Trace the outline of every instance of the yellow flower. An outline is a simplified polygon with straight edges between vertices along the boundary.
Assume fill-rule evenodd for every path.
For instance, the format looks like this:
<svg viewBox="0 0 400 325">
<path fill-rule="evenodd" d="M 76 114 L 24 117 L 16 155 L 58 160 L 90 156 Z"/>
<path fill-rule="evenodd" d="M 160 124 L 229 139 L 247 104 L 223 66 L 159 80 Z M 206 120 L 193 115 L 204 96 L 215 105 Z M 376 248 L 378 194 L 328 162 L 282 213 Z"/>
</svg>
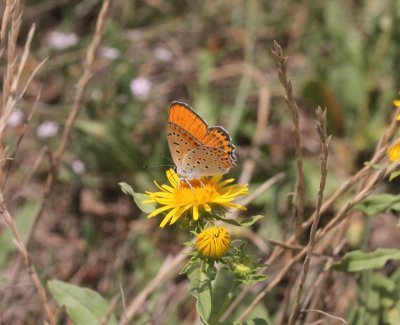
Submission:
<svg viewBox="0 0 400 325">
<path fill-rule="evenodd" d="M 400 100 L 398 99 L 393 101 L 393 105 L 397 108 L 400 108 Z M 400 120 L 400 114 L 399 115 L 398 114 L 396 118 L 399 122 Z"/>
<path fill-rule="evenodd" d="M 389 158 L 392 162 L 397 161 L 399 158 L 400 160 L 400 139 L 399 139 L 387 149 L 387 154 Z"/>
<path fill-rule="evenodd" d="M 231 240 L 230 236 L 226 228 L 222 227 L 215 226 L 204 230 L 197 236 L 196 241 L 196 246 L 201 255 L 214 259 L 218 259 L 224 256 L 230 248 Z"/>
<path fill-rule="evenodd" d="M 236 197 L 248 194 L 248 190 L 247 185 L 231 184 L 235 179 L 230 179 L 221 182 L 221 176 L 216 176 L 209 178 L 204 177 L 199 180 L 196 179 L 184 181 L 179 179 L 178 175 L 171 169 L 166 172 L 170 185 L 165 184 L 161 185 L 155 182 L 156 186 L 160 189 L 160 192 L 148 192 L 144 193 L 149 197 L 149 200 L 145 200 L 143 204 L 154 203 L 161 205 L 147 216 L 150 218 L 156 216 L 163 212 L 168 212 L 159 226 L 163 227 L 167 224 L 174 224 L 186 211 L 192 211 L 192 216 L 195 221 L 199 219 L 199 211 L 201 208 L 210 213 L 213 207 L 235 208 L 245 210 L 244 207 L 232 202 Z"/>
</svg>

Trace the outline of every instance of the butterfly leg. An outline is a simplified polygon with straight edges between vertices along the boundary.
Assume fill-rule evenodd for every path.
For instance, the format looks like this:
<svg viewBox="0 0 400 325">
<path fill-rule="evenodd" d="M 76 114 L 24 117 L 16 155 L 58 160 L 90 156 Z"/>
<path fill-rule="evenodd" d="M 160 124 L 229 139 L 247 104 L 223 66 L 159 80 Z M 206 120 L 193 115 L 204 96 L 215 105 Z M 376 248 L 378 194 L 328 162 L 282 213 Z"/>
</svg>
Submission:
<svg viewBox="0 0 400 325">
<path fill-rule="evenodd" d="M 192 185 L 187 178 L 184 178 L 184 180 L 189 187 L 193 193 L 195 193 L 194 189 Z"/>
<path fill-rule="evenodd" d="M 198 178 L 198 180 L 202 187 L 205 188 L 206 187 L 204 183 L 202 182 L 201 178 Z"/>
</svg>

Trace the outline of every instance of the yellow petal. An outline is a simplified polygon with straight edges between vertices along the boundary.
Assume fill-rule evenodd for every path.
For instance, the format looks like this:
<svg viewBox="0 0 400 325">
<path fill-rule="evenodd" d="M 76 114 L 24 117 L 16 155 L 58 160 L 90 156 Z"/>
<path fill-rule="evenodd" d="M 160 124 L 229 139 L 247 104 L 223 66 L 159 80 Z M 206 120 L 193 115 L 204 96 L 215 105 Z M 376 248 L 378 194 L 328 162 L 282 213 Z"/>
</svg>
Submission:
<svg viewBox="0 0 400 325">
<path fill-rule="evenodd" d="M 147 217 L 147 218 L 151 218 L 158 215 L 159 214 L 164 211 L 168 210 L 172 208 L 171 206 L 163 206 L 159 208 L 150 213 Z"/>
<path fill-rule="evenodd" d="M 179 182 L 180 181 L 178 176 L 174 171 L 173 169 L 169 169 L 166 174 L 168 179 L 168 180 L 173 187 L 176 188 Z"/>
<path fill-rule="evenodd" d="M 391 145 L 387 150 L 387 154 L 389 159 L 393 162 L 399 160 L 400 158 L 400 139 L 399 139 Z"/>
<path fill-rule="evenodd" d="M 160 225 L 161 229 L 162 228 L 171 220 L 171 218 L 175 215 L 177 208 L 175 208 L 173 209 L 167 213 L 167 214 L 164 218 L 161 224 Z M 172 225 L 172 222 L 171 223 Z"/>
<path fill-rule="evenodd" d="M 181 216 L 187 209 L 186 207 L 181 207 L 177 209 L 174 216 L 171 221 L 171 224 L 174 224 Z"/>
<path fill-rule="evenodd" d="M 193 208 L 193 220 L 197 221 L 199 217 L 199 210 L 197 205 L 194 205 Z"/>
</svg>

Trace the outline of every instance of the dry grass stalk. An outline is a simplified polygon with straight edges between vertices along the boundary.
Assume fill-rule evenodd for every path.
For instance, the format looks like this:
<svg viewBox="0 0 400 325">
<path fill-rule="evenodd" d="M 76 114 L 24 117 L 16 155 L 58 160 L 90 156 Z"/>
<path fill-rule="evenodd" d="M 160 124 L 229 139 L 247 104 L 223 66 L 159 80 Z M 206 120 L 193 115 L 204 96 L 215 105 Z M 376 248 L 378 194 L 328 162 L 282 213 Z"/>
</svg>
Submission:
<svg viewBox="0 0 400 325">
<path fill-rule="evenodd" d="M 344 324 L 348 324 L 347 321 L 340 317 L 332 315 L 328 313 L 321 310 L 309 309 L 308 309 L 303 312 L 312 312 L 319 313 L 333 320 L 339 321 L 340 322 Z M 320 323 L 325 325 L 326 321 L 324 321 Z"/>
<path fill-rule="evenodd" d="M 25 243 L 23 241 L 15 223 L 14 219 L 9 212 L 4 201 L 2 193 L 0 191 L 0 213 L 5 223 L 12 233 L 14 238 L 14 242 L 23 259 L 28 271 L 29 276 L 30 276 L 37 291 L 43 308 L 46 316 L 50 324 L 55 324 L 55 317 L 50 308 L 48 302 L 45 289 L 41 283 L 26 247 Z"/>
<path fill-rule="evenodd" d="M 286 95 L 285 96 L 286 103 L 290 111 L 294 127 L 294 133 L 296 145 L 297 174 L 296 187 L 294 195 L 295 202 L 297 202 L 294 206 L 294 215 L 296 223 L 296 234 L 299 239 L 301 232 L 301 224 L 304 218 L 305 194 L 304 174 L 303 167 L 303 142 L 300 130 L 299 117 L 299 109 L 294 96 L 291 82 L 287 74 L 287 62 L 288 58 L 284 56 L 281 46 L 275 41 L 274 42 L 271 52 L 278 66 L 277 70 L 279 79 L 285 90 Z"/>
<path fill-rule="evenodd" d="M 386 150 L 383 148 L 377 152 L 371 160 L 370 163 L 365 166 L 348 179 L 342 183 L 342 185 L 322 204 L 320 214 L 325 212 L 332 207 L 335 202 L 343 195 L 349 191 L 354 185 L 365 178 L 373 172 L 373 165 L 379 162 L 385 155 Z M 266 263 L 271 264 L 279 257 L 284 250 L 279 247 L 276 247 Z M 302 229 L 303 231 L 309 227 L 312 223 L 315 217 L 316 212 L 314 211 L 312 215 L 308 219 L 302 223 Z M 291 245 L 296 242 L 296 236 L 292 235 L 287 241 L 286 243 Z"/>
<path fill-rule="evenodd" d="M 7 124 L 10 117 L 12 113 L 16 107 L 20 99 L 23 95 L 23 93 L 17 95 L 17 88 L 19 85 L 20 78 L 25 66 L 27 60 L 29 55 L 29 51 L 32 39 L 34 34 L 35 26 L 33 25 L 30 30 L 28 36 L 23 54 L 19 61 L 18 70 L 16 65 L 18 61 L 18 58 L 15 49 L 16 45 L 11 46 L 11 48 L 8 54 L 7 70 L 4 81 L 3 86 L 3 101 L 2 114 L 0 118 L 0 139 L 5 142 L 5 132 L 7 128 Z"/>
<path fill-rule="evenodd" d="M 316 112 L 317 116 L 317 123 L 316 128 L 321 144 L 320 167 L 321 172 L 319 189 L 316 206 L 314 221 L 311 228 L 310 236 L 305 259 L 303 265 L 300 282 L 297 290 L 295 299 L 289 319 L 289 325 L 293 324 L 296 320 L 298 318 L 300 306 L 300 302 L 304 284 L 308 274 L 312 252 L 315 245 L 316 235 L 319 222 L 321 209 L 328 170 L 328 161 L 329 147 L 331 136 L 327 137 L 326 130 L 326 110 L 322 111 L 319 107 Z"/>
<path fill-rule="evenodd" d="M 322 204 L 320 213 L 323 213 L 332 207 L 335 202 L 358 183 L 374 173 L 374 165 L 380 162 L 385 157 L 386 151 L 386 147 L 383 147 L 376 151 L 370 161 L 361 169 L 342 183 L 342 185 Z M 267 292 L 261 292 L 256 299 L 258 302 L 271 290 L 278 284 L 291 269 L 294 263 L 304 255 L 300 254 L 305 251 L 298 253 L 302 256 L 297 256 L 289 262 L 273 280 L 265 290 Z M 250 288 L 245 288 L 232 303 L 221 319 L 224 320 L 236 309 L 231 306 L 238 306 L 240 303 L 250 292 Z M 264 263 L 271 266 L 281 255 L 286 249 L 280 245 L 275 247 L 269 257 Z M 302 232 L 312 224 L 316 214 L 316 210 L 309 218 L 302 223 Z M 286 242 L 287 245 L 295 245 L 297 237 L 294 233 Z M 249 313 L 256 306 L 256 302 L 247 309 Z M 391 171 L 396 170 L 392 163 Z M 245 313 L 240 319 L 245 319 L 246 315 Z M 387 132 L 392 129 L 391 126 Z M 399 113 L 400 109 L 395 113 Z"/>
<path fill-rule="evenodd" d="M 8 120 L 37 72 L 43 65 L 45 60 L 38 65 L 28 79 L 21 92 L 17 93 L 20 88 L 20 80 L 29 56 L 30 45 L 34 34 L 34 26 L 30 29 L 22 56 L 18 59 L 17 52 L 17 42 L 21 21 L 21 9 L 19 1 L 7 1 L 6 8 L 3 15 L 0 37 L 1 44 L 0 55 L 7 49 L 7 63 L 3 86 L 3 98 L 2 113 L 0 119 L 0 124 L 1 156 L 4 162 L 6 155 L 4 148 Z M 54 162 L 46 182 L 41 208 L 39 212 L 43 211 L 44 204 L 50 192 L 53 181 L 56 177 L 62 157 L 69 143 L 73 125 L 81 109 L 85 90 L 93 74 L 95 63 L 95 55 L 99 47 L 104 27 L 105 18 L 109 9 L 110 1 L 105 0 L 101 9 L 97 23 L 95 35 L 86 55 L 86 63 L 83 75 L 79 81 L 73 109 L 70 114 L 67 123 L 60 145 L 56 153 Z M 5 223 L 11 230 L 14 237 L 14 241 L 22 257 L 38 293 L 47 318 L 50 324 L 55 324 L 55 318 L 48 305 L 46 292 L 40 281 L 25 244 L 22 239 L 14 221 L 5 204 L 3 192 L 0 192 L 0 214 L 3 218 Z M 1 172 L 2 180 L 4 180 L 4 171 L 8 170 L 3 163 Z M 35 220 L 35 224 L 37 224 L 38 218 L 39 214 Z M 31 236 L 33 232 L 34 227 L 31 228 Z M 52 154 L 49 161 L 53 161 Z M 8 40 L 6 38 L 8 28 Z M 29 116 L 32 117 L 33 111 Z M 7 47 L 4 46 L 7 41 Z"/>
<path fill-rule="evenodd" d="M 331 221 L 323 228 L 317 231 L 315 242 L 317 242 L 327 234 L 331 230 L 340 224 L 344 220 L 355 205 L 359 203 L 369 195 L 376 187 L 376 186 L 392 173 L 400 167 L 400 160 L 382 169 L 375 172 L 372 179 L 361 192 L 355 194 L 352 199 L 348 200 L 346 204 L 339 210 Z M 249 306 L 243 313 L 238 320 L 243 321 L 263 298 L 277 285 L 278 285 L 291 269 L 295 263 L 304 258 L 307 252 L 307 247 L 302 250 L 288 262 L 285 265 L 275 277 L 257 296 Z"/>
<path fill-rule="evenodd" d="M 349 211 L 357 204 L 364 200 L 376 187 L 381 182 L 400 167 L 400 161 L 396 161 L 387 167 L 379 170 L 375 172 L 371 179 L 360 192 L 356 193 L 354 197 L 347 202 L 336 214 L 332 220 L 323 228 L 318 231 L 317 236 L 319 238 L 323 237 L 325 234 L 335 227 L 342 221 L 347 217 Z"/>
<path fill-rule="evenodd" d="M 34 76 L 41 66 L 37 67 L 30 76 L 24 88 L 18 93 L 21 76 L 25 68 L 26 63 L 29 56 L 31 43 L 36 26 L 32 26 L 29 32 L 22 55 L 19 57 L 17 53 L 17 43 L 21 22 L 22 11 L 21 6 L 19 1 L 7 1 L 6 7 L 4 12 L 0 35 L 1 45 L 0 54 L 3 55 L 5 51 L 7 56 L 6 69 L 3 81 L 3 93 L 0 122 L 0 154 L 2 162 L 1 171 L 1 182 L 5 179 L 7 155 L 5 145 L 7 136 L 6 134 L 9 118 L 24 94 L 28 85 L 32 80 Z M 6 226 L 10 229 L 13 236 L 15 244 L 22 257 L 29 274 L 38 293 L 45 314 L 47 319 L 50 324 L 55 324 L 55 318 L 49 307 L 45 290 L 40 281 L 25 244 L 15 223 L 14 219 L 7 208 L 2 187 L 0 191 L 0 214 Z"/>
<path fill-rule="evenodd" d="M 163 266 L 160 269 L 157 275 L 148 283 L 146 287 L 142 289 L 128 305 L 125 312 L 121 317 L 119 324 L 122 325 L 128 324 L 139 311 L 140 311 L 149 295 L 154 291 L 164 284 L 167 279 L 174 276 L 174 271 L 180 268 L 185 260 L 190 249 L 189 247 L 186 247 L 172 259 L 166 259 Z"/>
<path fill-rule="evenodd" d="M 395 134 L 399 127 L 399 124 L 396 118 L 400 113 L 400 107 L 397 107 L 397 108 L 391 119 L 391 122 L 389 126 L 380 138 L 376 147 L 375 152 L 376 153 L 380 150 L 384 150 L 386 153 L 386 149 L 389 143 L 393 138 Z M 361 181 L 358 187 L 358 190 L 362 189 L 365 185 L 365 183 L 369 181 L 369 178 L 366 178 L 362 183 Z"/>
<path fill-rule="evenodd" d="M 14 1 L 10 0 L 7 0 L 4 10 L 2 20 L 0 34 L 0 57 L 3 57 L 4 49 L 5 51 L 6 41 L 6 33 L 7 35 L 9 21 L 11 17 L 11 13 Z"/>
<path fill-rule="evenodd" d="M 12 154 L 10 155 L 10 159 L 4 168 L 4 176 L 3 181 L 2 188 L 5 193 L 6 189 L 6 186 L 8 177 L 12 164 L 13 161 L 17 153 L 21 143 L 26 133 L 27 128 L 31 120 L 37 109 L 38 104 L 41 96 L 41 89 L 40 89 L 37 95 L 35 102 L 32 109 L 29 114 L 24 124 L 20 134 L 16 142 L 15 148 Z"/>
<path fill-rule="evenodd" d="M 322 229 L 316 232 L 314 242 L 316 242 L 327 234 L 331 230 L 340 224 L 348 215 L 355 205 L 359 203 L 369 195 L 376 187 L 381 182 L 400 166 L 399 162 L 393 164 L 376 172 L 373 168 L 374 164 L 380 163 L 385 156 L 386 150 L 386 145 L 393 136 L 398 126 L 394 118 L 389 127 L 381 139 L 373 156 L 368 164 L 367 164 L 354 175 L 346 181 L 322 204 L 322 201 L 317 209 L 307 220 L 302 223 L 301 227 L 303 231 L 312 225 L 317 215 L 324 212 L 331 207 L 341 196 L 349 191 L 355 185 L 363 181 L 367 182 L 361 191 L 357 191 L 353 198 L 346 203 L 337 213 L 333 219 Z M 273 289 L 287 274 L 296 262 L 303 258 L 307 253 L 307 249 L 305 248 L 292 258 L 267 286 L 256 298 L 243 314 L 237 320 L 244 320 L 265 295 Z M 282 247 L 276 246 L 270 256 L 266 263 L 271 264 L 286 250 Z M 246 296 L 249 291 L 245 289 L 231 305 L 237 305 Z M 297 234 L 290 236 L 287 244 L 292 245 L 296 242 Z M 274 54 L 279 57 L 283 57 L 278 44 Z M 278 77 L 283 78 L 282 83 L 286 82 L 281 72 Z M 225 320 L 229 313 L 225 313 L 223 317 Z M 400 114 L 400 109 L 397 109 L 396 115 Z M 287 89 L 291 89 L 291 84 Z"/>
<path fill-rule="evenodd" d="M 267 180 L 263 183 L 252 193 L 240 201 L 239 204 L 243 206 L 247 206 L 249 204 L 256 198 L 265 192 L 274 185 L 280 181 L 284 178 L 284 173 L 279 173 Z M 229 216 L 231 217 L 231 213 Z"/>
<path fill-rule="evenodd" d="M 379 140 L 376 150 L 377 151 L 383 148 L 385 148 L 394 136 L 399 127 L 399 123 L 395 117 L 400 115 L 400 107 L 397 107 L 396 110 L 392 116 L 391 121 L 389 126 Z"/>
<path fill-rule="evenodd" d="M 96 54 L 100 46 L 110 5 L 110 0 L 104 0 L 97 19 L 94 37 L 86 53 L 84 68 L 83 73 L 77 84 L 77 89 L 75 94 L 73 107 L 68 117 L 61 139 L 60 143 L 53 157 L 53 166 L 48 175 L 45 182 L 45 187 L 43 192 L 41 205 L 35 218 L 35 220 L 30 232 L 29 242 L 30 241 L 44 210 L 52 189 L 54 181 L 58 175 L 60 164 L 66 149 L 70 143 L 74 124 L 83 106 L 85 92 L 90 80 L 93 76 L 95 70 Z"/>
<path fill-rule="evenodd" d="M 238 181 L 240 183 L 248 183 L 251 179 L 255 169 L 256 169 L 256 164 L 259 159 L 260 155 L 260 148 L 265 132 L 267 126 L 270 109 L 270 100 L 271 98 L 270 89 L 266 79 L 262 72 L 252 66 L 251 75 L 259 88 L 258 93 L 258 101 L 257 114 L 256 127 L 252 141 L 251 149 L 248 158 L 243 162 L 243 166 L 241 174 Z"/>
<path fill-rule="evenodd" d="M 111 301 L 104 316 L 101 320 L 98 325 L 106 325 L 109 321 L 113 314 L 115 307 L 116 309 L 117 304 L 119 301 L 119 296 L 117 295 L 118 296 L 114 296 Z"/>
</svg>

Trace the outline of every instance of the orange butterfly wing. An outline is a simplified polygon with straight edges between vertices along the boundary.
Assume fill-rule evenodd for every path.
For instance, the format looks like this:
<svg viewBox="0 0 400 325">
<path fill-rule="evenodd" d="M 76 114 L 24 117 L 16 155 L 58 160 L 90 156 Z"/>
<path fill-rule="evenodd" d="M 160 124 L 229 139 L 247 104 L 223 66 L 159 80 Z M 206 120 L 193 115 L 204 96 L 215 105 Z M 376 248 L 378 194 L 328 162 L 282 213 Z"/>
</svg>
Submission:
<svg viewBox="0 0 400 325">
<path fill-rule="evenodd" d="M 212 175 L 215 173 L 226 173 L 231 167 L 236 166 L 236 157 L 234 153 L 235 149 L 228 133 L 224 128 L 217 126 L 209 128 L 207 122 L 196 113 L 187 104 L 180 102 L 173 102 L 170 107 L 167 130 L 168 141 L 172 158 L 179 169 L 186 169 L 187 174 L 197 175 Z M 211 155 L 206 160 L 203 155 Z"/>
<path fill-rule="evenodd" d="M 234 153 L 235 149 L 234 145 L 231 142 L 230 136 L 224 128 L 217 126 L 215 127 L 210 127 L 202 139 L 200 139 L 203 145 L 210 147 L 222 149 L 221 150 L 228 155 L 223 161 L 224 166 L 227 168 L 234 166 L 236 166 L 236 157 Z"/>
<path fill-rule="evenodd" d="M 170 107 L 168 123 L 169 122 L 173 123 L 186 131 L 199 140 L 206 134 L 208 126 L 206 122 L 186 104 L 179 102 L 173 102 Z"/>
</svg>

